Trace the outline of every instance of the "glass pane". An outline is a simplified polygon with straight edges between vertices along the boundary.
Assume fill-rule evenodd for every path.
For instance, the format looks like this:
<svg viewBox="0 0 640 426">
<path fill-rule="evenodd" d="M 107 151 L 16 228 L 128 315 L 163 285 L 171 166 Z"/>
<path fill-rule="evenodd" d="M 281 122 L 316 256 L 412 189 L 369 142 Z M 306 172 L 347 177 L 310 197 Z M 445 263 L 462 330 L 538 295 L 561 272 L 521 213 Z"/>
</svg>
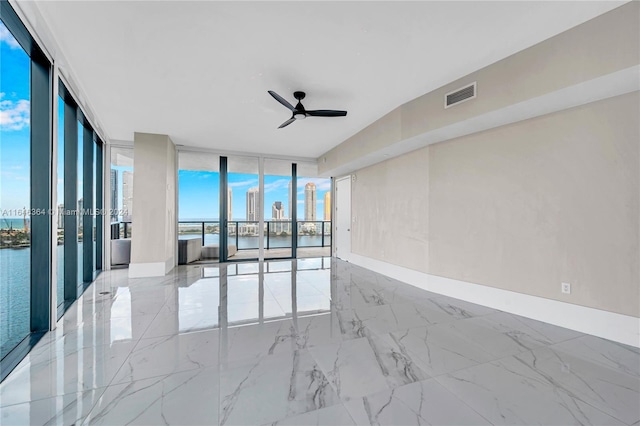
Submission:
<svg viewBox="0 0 640 426">
<path fill-rule="evenodd" d="M 65 183 L 64 174 L 64 161 L 65 157 L 64 140 L 64 111 L 65 105 L 63 100 L 60 96 L 58 99 L 58 139 L 57 146 L 58 150 L 57 167 L 57 210 L 58 214 L 57 227 L 57 246 L 56 250 L 57 260 L 57 301 L 58 307 L 64 303 L 64 221 L 65 217 L 64 210 L 64 187 Z M 61 317 L 63 311 L 59 310 Z"/>
<path fill-rule="evenodd" d="M 302 164 L 298 164 L 297 191 L 298 212 L 297 210 L 298 228 L 297 257 L 308 257 L 329 256 L 331 244 L 331 179 L 316 177 L 315 168 Z"/>
<path fill-rule="evenodd" d="M 111 240 L 130 238 L 132 228 L 131 221 L 133 195 L 134 159 L 134 152 L 133 148 L 123 147 L 111 147 L 110 182 L 111 193 L 109 194 L 111 207 L 109 212 L 111 227 Z M 127 264 L 128 260 L 119 255 L 127 250 L 114 250 L 114 244 L 112 244 L 111 257 L 111 264 Z"/>
<path fill-rule="evenodd" d="M 0 358 L 2 358 L 30 333 L 30 237 L 30 117 L 30 59 L 0 20 L 0 32 L 3 36 L 0 42 L 0 106 L 2 113 L 0 124 Z"/>
<path fill-rule="evenodd" d="M 201 252 L 207 259 L 218 259 L 219 253 L 218 248 L 220 227 L 219 223 L 220 201 L 219 195 L 220 179 L 219 166 L 220 160 L 218 155 L 202 153 L 179 152 L 178 190 L 179 219 L 178 236 L 179 240 L 190 239 L 200 239 L 201 245 L 210 248 Z M 193 259 L 182 259 L 183 262 L 193 261 Z"/>
<path fill-rule="evenodd" d="M 78 120 L 77 141 L 77 150 L 78 154 L 77 161 L 77 210 L 76 214 L 77 220 L 77 236 L 78 248 L 77 257 L 78 261 L 77 266 L 77 271 L 78 283 L 83 283 L 83 228 L 82 224 L 83 220 L 83 215 L 82 213 L 84 208 L 83 201 L 84 203 L 83 196 L 84 189 L 83 180 L 83 167 L 84 163 L 83 158 L 84 153 L 83 146 L 83 125 Z"/>
<path fill-rule="evenodd" d="M 291 215 L 292 207 L 291 202 L 295 198 L 291 197 L 292 187 L 292 165 L 291 161 L 264 159 L 264 210 L 265 232 L 264 245 L 265 249 L 264 258 L 286 258 L 292 256 L 292 222 Z"/>
<path fill-rule="evenodd" d="M 229 157 L 227 166 L 228 176 L 228 197 L 231 207 L 228 213 L 228 238 L 228 251 L 230 259 L 257 259 L 259 255 L 259 239 L 260 235 L 259 228 L 260 202 L 258 171 L 258 159 L 250 157 Z"/>
</svg>

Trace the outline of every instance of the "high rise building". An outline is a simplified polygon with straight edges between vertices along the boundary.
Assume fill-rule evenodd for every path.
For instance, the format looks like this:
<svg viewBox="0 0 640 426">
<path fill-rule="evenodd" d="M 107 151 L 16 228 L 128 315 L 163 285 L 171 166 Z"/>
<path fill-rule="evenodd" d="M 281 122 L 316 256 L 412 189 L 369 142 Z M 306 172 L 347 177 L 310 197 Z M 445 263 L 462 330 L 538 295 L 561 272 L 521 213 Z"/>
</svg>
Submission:
<svg viewBox="0 0 640 426">
<path fill-rule="evenodd" d="M 285 219 L 285 213 L 283 204 L 281 201 L 277 201 L 273 203 L 272 208 L 272 219 L 279 220 Z"/>
<path fill-rule="evenodd" d="M 316 186 L 314 183 L 310 182 L 305 185 L 305 204 L 304 202 L 305 210 L 305 221 L 316 221 L 316 207 L 317 203 L 316 194 Z"/>
<path fill-rule="evenodd" d="M 59 229 L 63 229 L 64 227 L 64 216 L 65 218 L 64 204 L 59 204 L 58 207 L 58 219 L 57 228 Z"/>
<path fill-rule="evenodd" d="M 111 198 L 111 213 L 110 218 L 112 222 L 116 222 L 118 219 L 118 194 L 119 196 L 118 187 L 118 171 L 114 169 L 111 169 L 110 172 Z"/>
<path fill-rule="evenodd" d="M 259 221 L 259 189 L 255 187 L 249 189 L 246 194 L 246 221 Z"/>
<path fill-rule="evenodd" d="M 331 219 L 331 193 L 332 192 L 328 191 L 324 193 L 324 221 L 330 221 Z"/>
<path fill-rule="evenodd" d="M 230 187 L 228 187 L 227 194 L 227 220 L 232 220 L 232 188 Z"/>
<path fill-rule="evenodd" d="M 128 222 L 132 221 L 133 211 L 133 180 L 134 176 L 132 171 L 124 171 L 122 175 L 123 181 L 123 186 L 122 184 L 123 192 L 122 198 L 123 196 L 122 207 L 123 213 L 122 215 L 123 221 Z"/>
</svg>

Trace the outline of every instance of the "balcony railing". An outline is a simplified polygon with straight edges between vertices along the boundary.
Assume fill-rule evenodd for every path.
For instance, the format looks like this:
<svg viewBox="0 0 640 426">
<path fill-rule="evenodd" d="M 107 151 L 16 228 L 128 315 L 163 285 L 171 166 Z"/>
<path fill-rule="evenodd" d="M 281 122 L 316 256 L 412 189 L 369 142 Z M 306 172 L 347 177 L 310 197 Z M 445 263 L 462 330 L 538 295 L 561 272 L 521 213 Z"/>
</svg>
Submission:
<svg viewBox="0 0 640 426">
<path fill-rule="evenodd" d="M 297 247 L 331 247 L 331 221 L 297 221 L 298 230 Z M 238 250 L 258 249 L 260 234 L 258 230 L 259 226 L 259 221 L 232 221 L 227 222 L 228 243 L 235 244 Z M 291 248 L 293 221 L 265 220 L 265 228 L 263 232 L 264 244 L 265 249 L 280 248 Z M 192 235 L 196 235 L 200 237 L 203 245 L 219 243 L 220 226 L 219 222 L 179 221 L 178 238 Z"/>
<path fill-rule="evenodd" d="M 130 221 L 121 221 L 119 222 L 111 222 L 111 239 L 118 239 L 131 238 L 132 224 Z"/>
</svg>

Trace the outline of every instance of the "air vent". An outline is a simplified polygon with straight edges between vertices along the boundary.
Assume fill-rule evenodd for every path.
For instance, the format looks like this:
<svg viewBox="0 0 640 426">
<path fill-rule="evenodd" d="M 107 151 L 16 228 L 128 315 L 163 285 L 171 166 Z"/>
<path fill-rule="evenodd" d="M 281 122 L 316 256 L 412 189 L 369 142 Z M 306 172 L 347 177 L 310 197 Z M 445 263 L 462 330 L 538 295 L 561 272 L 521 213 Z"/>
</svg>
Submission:
<svg viewBox="0 0 640 426">
<path fill-rule="evenodd" d="M 476 82 L 473 83 L 449 93 L 445 94 L 445 109 L 455 105 L 472 99 L 476 97 Z"/>
</svg>

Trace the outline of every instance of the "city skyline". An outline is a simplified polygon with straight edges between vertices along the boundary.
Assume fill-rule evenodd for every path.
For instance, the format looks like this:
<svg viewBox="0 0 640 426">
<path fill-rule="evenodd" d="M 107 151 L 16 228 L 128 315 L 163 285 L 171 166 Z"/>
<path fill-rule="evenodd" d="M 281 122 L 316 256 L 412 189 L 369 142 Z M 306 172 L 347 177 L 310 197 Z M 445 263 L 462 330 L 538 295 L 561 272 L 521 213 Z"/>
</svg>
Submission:
<svg viewBox="0 0 640 426">
<path fill-rule="evenodd" d="M 179 221 L 217 220 L 219 216 L 219 172 L 179 170 Z M 258 188 L 258 175 L 252 174 L 228 173 L 229 192 L 228 197 L 233 213 L 230 217 L 234 220 L 247 220 L 246 193 L 251 188 Z M 289 196 L 291 177 L 265 175 L 264 180 L 264 218 L 269 220 L 272 216 L 272 207 L 274 202 L 280 201 L 285 209 L 285 217 L 289 218 L 292 204 Z M 298 207 L 297 212 L 298 220 L 304 220 L 304 189 L 306 184 L 310 182 L 315 184 L 317 193 L 316 218 L 323 218 L 324 204 L 324 193 L 331 190 L 331 179 L 298 177 L 296 196 Z"/>
</svg>

